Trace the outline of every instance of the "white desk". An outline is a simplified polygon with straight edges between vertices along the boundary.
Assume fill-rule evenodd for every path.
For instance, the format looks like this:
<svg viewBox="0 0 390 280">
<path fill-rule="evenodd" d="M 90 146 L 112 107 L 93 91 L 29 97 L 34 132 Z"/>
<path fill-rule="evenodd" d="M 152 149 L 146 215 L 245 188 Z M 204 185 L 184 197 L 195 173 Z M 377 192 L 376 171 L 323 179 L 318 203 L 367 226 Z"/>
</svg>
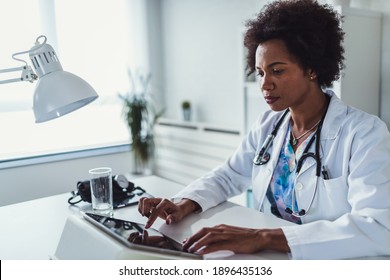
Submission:
<svg viewBox="0 0 390 280">
<path fill-rule="evenodd" d="M 67 193 L 59 195 L 12 205 L 0 207 L 1 232 L 0 245 L 0 259 L 22 259 L 26 260 L 33 259 L 49 259 L 55 252 L 68 217 L 77 215 L 80 209 L 87 210 L 91 206 L 85 202 L 77 206 L 69 206 L 67 201 L 71 194 Z M 249 227 L 263 228 L 272 228 L 289 224 L 283 220 L 268 216 L 252 209 L 245 208 L 232 203 L 227 202 L 200 214 L 193 214 L 180 223 L 168 226 L 160 219 L 155 224 L 160 230 L 178 240 L 182 240 L 205 226 L 211 226 L 223 223 Z M 165 197 L 170 197 L 179 191 L 184 186 L 155 176 L 150 176 L 134 179 L 135 184 L 144 188 L 154 196 Z M 116 210 L 114 216 L 120 219 L 129 219 L 139 222 L 145 222 L 145 218 L 138 214 L 136 205 Z M 235 255 L 234 258 L 263 259 L 286 259 L 288 255 L 272 252 L 265 252 L 254 255 Z"/>
</svg>

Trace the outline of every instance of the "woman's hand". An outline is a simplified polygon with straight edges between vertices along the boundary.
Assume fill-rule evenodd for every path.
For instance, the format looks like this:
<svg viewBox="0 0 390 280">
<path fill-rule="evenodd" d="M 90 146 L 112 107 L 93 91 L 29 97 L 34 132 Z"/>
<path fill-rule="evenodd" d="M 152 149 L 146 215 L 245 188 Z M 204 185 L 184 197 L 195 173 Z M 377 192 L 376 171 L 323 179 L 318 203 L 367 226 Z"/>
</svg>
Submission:
<svg viewBox="0 0 390 280">
<path fill-rule="evenodd" d="M 173 202 L 167 199 L 157 198 L 141 198 L 138 205 L 138 209 L 140 213 L 144 216 L 148 217 L 148 220 L 144 228 L 150 228 L 150 227 L 158 217 L 159 217 L 165 220 L 167 224 L 175 223 L 180 221 L 186 216 L 190 213 L 193 212 L 199 208 L 199 205 L 195 202 L 188 199 L 184 199 L 177 203 L 173 203 Z"/>
<path fill-rule="evenodd" d="M 210 228 L 204 228 L 183 242 L 183 250 L 194 253 L 205 254 L 221 250 L 229 250 L 235 253 L 246 253 L 250 254 L 265 250 L 274 250 L 282 252 L 289 252 L 290 250 L 288 246 L 287 241 L 281 229 L 258 229 L 244 228 L 226 225 L 220 225 Z"/>
<path fill-rule="evenodd" d="M 149 246 L 163 248 L 170 249 L 174 249 L 174 247 L 172 243 L 166 238 L 162 236 L 149 236 L 148 231 L 144 230 L 142 234 L 138 232 L 135 232 L 131 233 L 128 239 L 131 243 L 137 244 L 141 244 Z"/>
</svg>

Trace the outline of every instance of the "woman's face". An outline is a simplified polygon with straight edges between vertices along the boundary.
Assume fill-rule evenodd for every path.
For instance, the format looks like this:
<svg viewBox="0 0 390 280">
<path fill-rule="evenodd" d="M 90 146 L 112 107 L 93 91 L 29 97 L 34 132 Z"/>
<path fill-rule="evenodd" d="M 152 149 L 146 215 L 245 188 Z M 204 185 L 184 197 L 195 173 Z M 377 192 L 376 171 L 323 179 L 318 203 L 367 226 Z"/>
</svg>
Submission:
<svg viewBox="0 0 390 280">
<path fill-rule="evenodd" d="M 256 71 L 259 77 L 260 86 L 265 100 L 272 110 L 279 111 L 289 108 L 297 108 L 302 107 L 309 94 L 313 87 L 313 82 L 310 78 L 309 71 L 304 71 L 293 56 L 289 54 L 284 42 L 282 40 L 274 39 L 260 44 L 257 49 L 256 54 Z"/>
</svg>

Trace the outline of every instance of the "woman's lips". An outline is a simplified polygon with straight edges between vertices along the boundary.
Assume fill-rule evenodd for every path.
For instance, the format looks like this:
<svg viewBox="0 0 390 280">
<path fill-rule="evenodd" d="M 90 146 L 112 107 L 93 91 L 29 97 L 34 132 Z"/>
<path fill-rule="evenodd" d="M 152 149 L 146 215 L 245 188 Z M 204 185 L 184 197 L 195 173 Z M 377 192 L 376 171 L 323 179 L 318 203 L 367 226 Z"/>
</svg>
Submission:
<svg viewBox="0 0 390 280">
<path fill-rule="evenodd" d="M 279 98 L 279 97 L 266 96 L 264 97 L 267 104 L 272 104 L 276 102 Z"/>
</svg>

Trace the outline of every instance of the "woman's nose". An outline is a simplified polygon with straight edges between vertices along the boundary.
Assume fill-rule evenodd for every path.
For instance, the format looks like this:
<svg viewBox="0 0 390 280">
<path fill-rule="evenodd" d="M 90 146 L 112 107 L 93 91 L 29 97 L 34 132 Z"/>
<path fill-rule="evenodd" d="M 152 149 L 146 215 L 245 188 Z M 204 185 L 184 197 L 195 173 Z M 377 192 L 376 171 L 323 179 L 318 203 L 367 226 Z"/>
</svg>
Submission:
<svg viewBox="0 0 390 280">
<path fill-rule="evenodd" d="M 259 81 L 260 85 L 262 91 L 269 91 L 274 89 L 274 84 L 272 80 L 268 75 L 265 75 L 259 79 L 261 80 Z"/>
</svg>

